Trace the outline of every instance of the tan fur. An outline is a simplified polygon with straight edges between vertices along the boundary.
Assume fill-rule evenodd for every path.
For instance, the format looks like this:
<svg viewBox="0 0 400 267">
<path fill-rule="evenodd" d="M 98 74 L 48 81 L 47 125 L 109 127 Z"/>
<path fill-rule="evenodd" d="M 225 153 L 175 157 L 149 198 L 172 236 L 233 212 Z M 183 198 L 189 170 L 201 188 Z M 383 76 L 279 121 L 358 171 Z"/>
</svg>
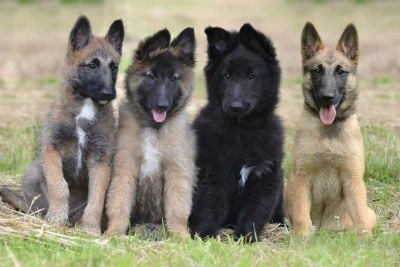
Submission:
<svg viewBox="0 0 400 267">
<path fill-rule="evenodd" d="M 110 180 L 112 159 L 115 148 L 115 122 L 112 105 L 108 103 L 114 97 L 104 98 L 99 98 L 103 89 L 114 90 L 116 73 L 110 66 L 118 66 L 123 38 L 123 25 L 121 20 L 115 20 L 104 38 L 92 36 L 89 22 L 86 17 L 81 15 L 70 34 L 67 54 L 64 67 L 64 80 L 58 96 L 54 104 L 51 108 L 43 125 L 41 145 L 39 159 L 28 167 L 22 180 L 25 204 L 18 205 L 18 195 L 9 190 L 1 191 L 2 196 L 13 200 L 15 208 L 28 212 L 34 212 L 44 215 L 47 221 L 60 225 L 75 224 L 92 233 L 100 235 L 105 196 Z M 101 75 L 93 76 L 93 69 L 97 69 L 98 65 L 107 67 L 102 69 Z M 94 77 L 105 78 L 91 88 Z M 87 67 L 92 63 L 96 65 L 91 71 L 87 71 Z"/>
<path fill-rule="evenodd" d="M 168 119 L 157 129 L 153 128 L 145 118 L 148 116 L 139 103 L 136 91 L 144 78 L 143 74 L 152 68 L 152 61 L 136 59 L 128 69 L 126 81 L 127 97 L 120 105 L 119 114 L 119 125 L 117 141 L 117 150 L 114 160 L 114 167 L 106 204 L 106 211 L 108 218 L 107 235 L 118 235 L 126 233 L 129 223 L 164 223 L 169 233 L 184 237 L 190 236 L 187 223 L 192 203 L 192 192 L 196 181 L 195 154 L 195 137 L 189 123 L 189 117 L 185 108 L 188 101 L 193 91 L 193 70 L 189 67 L 180 67 L 179 78 L 182 95 L 176 108 L 168 114 Z M 158 49 L 150 54 L 151 59 L 163 53 L 169 53 L 174 56 L 179 55 L 173 46 L 163 49 Z"/>
<path fill-rule="evenodd" d="M 190 128 L 186 112 L 181 112 L 172 118 L 158 131 L 154 130 L 157 138 L 157 148 L 160 154 L 161 162 L 161 169 L 152 176 L 140 176 L 144 158 L 143 149 L 146 127 L 140 127 L 140 123 L 127 101 L 120 106 L 120 123 L 118 137 L 118 148 L 114 161 L 114 172 L 110 186 L 106 208 L 109 221 L 107 234 L 124 234 L 128 227 L 131 211 L 134 210 L 134 217 L 140 217 L 143 212 L 148 212 L 150 217 L 142 218 L 146 221 L 160 223 L 164 217 L 167 230 L 188 236 L 187 222 L 192 202 L 192 192 L 195 181 L 195 168 L 194 164 L 195 138 Z"/>
<path fill-rule="evenodd" d="M 358 232 L 371 233 L 376 223 L 376 216 L 373 210 L 367 206 L 366 188 L 363 181 L 364 167 L 364 150 L 361 132 L 356 113 L 357 85 L 355 72 L 358 61 L 351 61 L 340 51 L 326 48 L 320 43 L 319 49 L 315 56 L 307 60 L 303 53 L 304 72 L 303 93 L 305 101 L 304 109 L 299 120 L 299 126 L 293 150 L 292 169 L 285 187 L 285 210 L 295 235 L 305 239 L 309 236 L 313 225 L 318 229 L 337 231 L 354 229 Z M 328 72 L 332 66 L 340 64 L 350 70 L 346 86 L 346 98 L 337 111 L 338 120 L 331 125 L 323 125 L 318 117 L 311 109 L 316 108 L 312 97 L 310 76 L 307 70 L 316 64 L 323 64 Z"/>
<path fill-rule="evenodd" d="M 74 100 L 73 89 L 68 83 L 61 90 L 56 102 L 48 115 L 43 132 L 43 139 L 41 153 L 43 168 L 48 188 L 49 200 L 49 208 L 45 218 L 50 222 L 63 225 L 67 224 L 69 204 L 68 206 L 69 192 L 68 187 L 62 173 L 62 166 L 61 159 L 70 157 L 71 153 L 76 153 L 73 148 L 74 141 L 69 145 L 65 145 L 59 150 L 54 149 L 52 142 L 52 128 L 54 124 L 58 124 L 62 122 L 69 124 L 74 120 L 76 115 L 82 105 Z M 112 152 L 108 152 L 101 162 L 97 162 L 88 155 L 87 162 L 89 173 L 89 182 L 88 201 L 79 224 L 80 227 L 92 233 L 100 234 L 101 219 L 104 206 L 105 195 L 110 181 Z M 79 63 L 86 57 L 92 58 L 94 54 L 110 49 L 107 53 L 112 55 L 112 59 L 118 63 L 121 57 L 104 38 L 93 37 L 90 43 L 83 49 L 75 51 L 69 51 L 66 60 L 66 65 L 64 69 L 66 76 L 75 71 Z M 109 138 L 109 147 L 114 148 L 114 133 L 115 122 L 113 114 L 112 106 L 108 105 L 107 107 L 103 107 L 101 121 L 98 122 L 100 128 L 103 129 Z"/>
</svg>

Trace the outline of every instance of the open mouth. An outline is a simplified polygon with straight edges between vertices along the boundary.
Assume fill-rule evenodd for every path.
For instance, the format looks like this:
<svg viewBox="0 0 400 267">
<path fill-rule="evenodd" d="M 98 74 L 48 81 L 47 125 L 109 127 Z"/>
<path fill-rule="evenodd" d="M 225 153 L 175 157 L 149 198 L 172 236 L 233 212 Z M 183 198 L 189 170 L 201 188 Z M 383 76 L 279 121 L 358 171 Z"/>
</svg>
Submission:
<svg viewBox="0 0 400 267">
<path fill-rule="evenodd" d="M 319 111 L 319 115 L 321 120 L 324 125 L 331 125 L 334 121 L 336 117 L 336 110 L 335 105 L 331 104 L 332 105 L 325 106 L 321 106 Z"/>
<path fill-rule="evenodd" d="M 166 119 L 167 115 L 167 111 L 162 111 L 154 109 L 151 110 L 151 111 L 153 118 L 154 121 L 158 123 L 163 123 Z"/>
</svg>

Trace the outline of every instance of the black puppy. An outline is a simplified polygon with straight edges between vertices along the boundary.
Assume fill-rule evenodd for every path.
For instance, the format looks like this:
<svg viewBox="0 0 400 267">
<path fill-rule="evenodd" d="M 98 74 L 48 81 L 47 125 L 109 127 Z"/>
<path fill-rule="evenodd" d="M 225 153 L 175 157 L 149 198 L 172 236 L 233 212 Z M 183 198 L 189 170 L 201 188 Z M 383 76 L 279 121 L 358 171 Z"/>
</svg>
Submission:
<svg viewBox="0 0 400 267">
<path fill-rule="evenodd" d="M 229 225 L 235 225 L 235 237 L 245 236 L 254 242 L 267 222 L 283 223 L 282 192 L 283 184 L 281 164 L 283 157 L 283 132 L 280 120 L 274 112 L 277 103 L 281 72 L 272 42 L 249 24 L 244 24 L 238 32 L 229 32 L 219 27 L 208 27 L 205 31 L 208 41 L 208 63 L 205 69 L 208 97 L 208 103 L 201 111 L 194 123 L 194 127 L 198 137 L 198 147 L 197 166 L 199 170 L 199 181 L 189 222 L 193 234 L 198 234 L 202 237 L 215 236 L 220 228 Z"/>
</svg>

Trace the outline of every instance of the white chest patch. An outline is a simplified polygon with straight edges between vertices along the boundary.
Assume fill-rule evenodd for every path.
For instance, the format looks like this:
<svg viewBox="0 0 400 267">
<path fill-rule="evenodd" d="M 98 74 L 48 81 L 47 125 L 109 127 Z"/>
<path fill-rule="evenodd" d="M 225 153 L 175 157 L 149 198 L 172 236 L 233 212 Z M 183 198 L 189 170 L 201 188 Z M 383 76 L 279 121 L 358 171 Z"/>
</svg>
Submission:
<svg viewBox="0 0 400 267">
<path fill-rule="evenodd" d="M 240 171 L 240 175 L 241 177 L 239 181 L 239 185 L 241 188 L 245 187 L 246 182 L 248 178 L 248 176 L 250 173 L 255 167 L 255 166 L 248 167 L 244 165 L 241 169 Z"/>
<path fill-rule="evenodd" d="M 95 108 L 93 101 L 88 98 L 84 100 L 84 103 L 79 114 L 75 117 L 76 125 L 76 132 L 78 140 L 77 162 L 77 166 L 76 173 L 78 173 L 82 166 L 82 159 L 83 149 L 85 148 L 87 141 L 87 135 L 80 125 L 79 122 L 81 120 L 85 120 L 90 122 L 94 120 L 96 113 L 96 106 Z"/>
<path fill-rule="evenodd" d="M 152 178 L 159 174 L 161 169 L 161 153 L 159 149 L 157 133 L 155 129 L 148 128 L 143 131 L 142 138 L 143 143 L 142 148 L 142 152 L 143 158 L 140 170 L 140 177 L 143 178 L 147 177 Z"/>
</svg>

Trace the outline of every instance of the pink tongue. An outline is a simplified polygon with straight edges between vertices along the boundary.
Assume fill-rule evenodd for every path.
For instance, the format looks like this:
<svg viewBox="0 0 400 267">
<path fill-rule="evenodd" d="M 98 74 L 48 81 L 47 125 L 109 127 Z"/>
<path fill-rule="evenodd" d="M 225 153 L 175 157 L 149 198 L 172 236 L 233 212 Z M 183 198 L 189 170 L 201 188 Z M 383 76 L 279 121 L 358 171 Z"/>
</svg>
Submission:
<svg viewBox="0 0 400 267">
<path fill-rule="evenodd" d="M 328 125 L 332 124 L 336 116 L 336 111 L 334 105 L 330 105 L 329 107 L 321 107 L 319 112 L 320 118 L 323 124 Z"/>
<path fill-rule="evenodd" d="M 160 112 L 153 109 L 154 110 L 151 110 L 153 117 L 154 121 L 155 121 L 159 123 L 161 123 L 165 121 L 167 112 L 166 111 Z"/>
</svg>

